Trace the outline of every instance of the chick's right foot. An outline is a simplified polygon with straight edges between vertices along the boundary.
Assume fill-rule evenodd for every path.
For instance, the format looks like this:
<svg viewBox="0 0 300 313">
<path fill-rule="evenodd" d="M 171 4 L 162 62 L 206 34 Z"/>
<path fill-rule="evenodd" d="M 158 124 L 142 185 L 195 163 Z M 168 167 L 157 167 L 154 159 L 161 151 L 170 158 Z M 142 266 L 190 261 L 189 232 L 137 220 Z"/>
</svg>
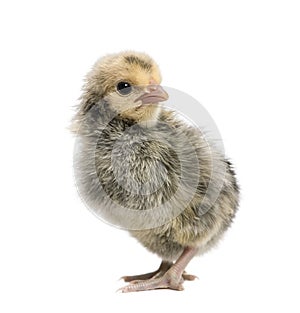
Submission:
<svg viewBox="0 0 300 313">
<path fill-rule="evenodd" d="M 134 282 L 141 281 L 158 278 L 163 276 L 170 268 L 173 264 L 172 262 L 164 261 L 163 260 L 158 270 L 149 273 L 138 275 L 128 276 L 124 276 L 120 278 L 126 282 Z"/>
</svg>

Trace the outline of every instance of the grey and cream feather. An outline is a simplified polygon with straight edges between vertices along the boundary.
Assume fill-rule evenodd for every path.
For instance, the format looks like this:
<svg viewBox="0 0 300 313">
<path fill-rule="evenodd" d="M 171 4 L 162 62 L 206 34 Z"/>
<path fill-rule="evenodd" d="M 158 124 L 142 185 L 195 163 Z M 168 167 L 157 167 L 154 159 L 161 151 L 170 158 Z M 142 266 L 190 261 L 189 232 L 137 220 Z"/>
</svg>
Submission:
<svg viewBox="0 0 300 313">
<path fill-rule="evenodd" d="M 156 104 L 150 104 L 135 106 L 130 97 L 124 105 L 124 97 L 117 100 L 116 84 L 121 80 L 131 81 L 133 86 L 147 86 L 146 77 L 160 83 L 161 77 L 156 63 L 147 55 L 131 51 L 107 56 L 99 60 L 88 75 L 79 107 L 72 123 L 72 129 L 76 136 L 77 143 L 74 160 L 75 175 L 79 191 L 84 200 L 95 214 L 113 224 L 126 229 L 145 247 L 165 260 L 171 262 L 176 261 L 186 247 L 197 247 L 197 254 L 203 253 L 216 244 L 231 224 L 238 206 L 239 190 L 233 168 L 222 152 L 218 151 L 202 130 L 186 123 L 176 113 Z"/>
</svg>

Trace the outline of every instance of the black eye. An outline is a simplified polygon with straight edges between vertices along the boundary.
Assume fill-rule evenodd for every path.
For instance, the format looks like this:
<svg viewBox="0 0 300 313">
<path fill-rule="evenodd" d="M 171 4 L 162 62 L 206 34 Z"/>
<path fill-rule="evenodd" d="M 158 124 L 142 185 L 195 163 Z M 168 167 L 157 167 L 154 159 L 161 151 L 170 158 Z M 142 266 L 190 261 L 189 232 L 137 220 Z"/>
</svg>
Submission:
<svg viewBox="0 0 300 313">
<path fill-rule="evenodd" d="M 117 91 L 122 95 L 127 95 L 131 93 L 132 91 L 132 85 L 131 87 L 130 83 L 126 82 L 119 82 L 117 85 Z"/>
</svg>

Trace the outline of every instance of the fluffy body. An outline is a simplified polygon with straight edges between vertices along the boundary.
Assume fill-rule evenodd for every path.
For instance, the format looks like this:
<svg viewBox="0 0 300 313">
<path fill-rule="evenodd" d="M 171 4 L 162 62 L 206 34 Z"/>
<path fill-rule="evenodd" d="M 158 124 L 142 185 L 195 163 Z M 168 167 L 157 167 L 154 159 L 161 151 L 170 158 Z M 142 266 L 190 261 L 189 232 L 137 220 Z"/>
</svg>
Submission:
<svg viewBox="0 0 300 313">
<path fill-rule="evenodd" d="M 216 244 L 230 225 L 237 210 L 239 193 L 235 175 L 230 163 L 222 153 L 218 152 L 199 129 L 188 125 L 176 116 L 176 113 L 166 110 L 157 104 L 119 109 L 124 100 L 116 101 L 113 86 L 125 77 L 138 85 L 147 85 L 152 78 L 159 84 L 161 79 L 157 65 L 146 55 L 128 52 L 121 54 L 108 56 L 96 63 L 92 70 L 88 75 L 81 102 L 71 128 L 77 135 L 79 145 L 74 162 L 79 190 L 88 204 L 97 215 L 116 223 L 125 218 L 126 210 L 120 213 L 119 207 L 123 206 L 131 212 L 142 212 L 137 223 L 132 222 L 129 232 L 145 247 L 165 260 L 174 261 L 180 256 L 186 247 L 197 247 L 199 254 L 203 253 Z M 195 190 L 184 189 L 176 196 L 182 177 L 181 169 L 184 162 L 187 177 L 197 180 Z M 187 195 L 189 199 L 185 204 L 180 200 Z M 165 203 L 172 203 L 174 213 L 170 212 L 171 208 Z M 213 168 L 221 170 L 212 176 Z M 150 210 L 154 211 L 150 217 L 145 214 Z M 196 167 L 192 156 L 199 160 Z"/>
</svg>

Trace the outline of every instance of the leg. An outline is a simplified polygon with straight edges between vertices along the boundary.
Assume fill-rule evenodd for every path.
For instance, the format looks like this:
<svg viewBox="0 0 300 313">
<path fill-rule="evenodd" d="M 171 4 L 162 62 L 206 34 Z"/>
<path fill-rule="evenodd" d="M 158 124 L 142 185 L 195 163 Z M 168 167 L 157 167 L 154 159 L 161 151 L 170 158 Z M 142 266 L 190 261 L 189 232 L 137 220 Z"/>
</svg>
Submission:
<svg viewBox="0 0 300 313">
<path fill-rule="evenodd" d="M 183 290 L 182 282 L 184 281 L 183 276 L 184 270 L 187 265 L 197 252 L 197 248 L 188 247 L 184 249 L 182 254 L 175 263 L 175 264 L 170 267 L 162 277 L 154 278 L 143 281 L 137 281 L 124 287 L 118 290 L 124 292 L 143 291 L 147 290 L 160 289 L 164 289 Z M 190 277 L 192 280 L 196 277 Z M 189 275 L 185 274 L 188 276 L 193 276 Z"/>
<path fill-rule="evenodd" d="M 156 271 L 140 275 L 128 276 L 124 276 L 120 278 L 127 282 L 132 282 L 138 280 L 145 280 L 161 276 L 167 272 L 172 265 L 174 263 L 166 261 L 162 261 L 160 267 Z"/>
</svg>

